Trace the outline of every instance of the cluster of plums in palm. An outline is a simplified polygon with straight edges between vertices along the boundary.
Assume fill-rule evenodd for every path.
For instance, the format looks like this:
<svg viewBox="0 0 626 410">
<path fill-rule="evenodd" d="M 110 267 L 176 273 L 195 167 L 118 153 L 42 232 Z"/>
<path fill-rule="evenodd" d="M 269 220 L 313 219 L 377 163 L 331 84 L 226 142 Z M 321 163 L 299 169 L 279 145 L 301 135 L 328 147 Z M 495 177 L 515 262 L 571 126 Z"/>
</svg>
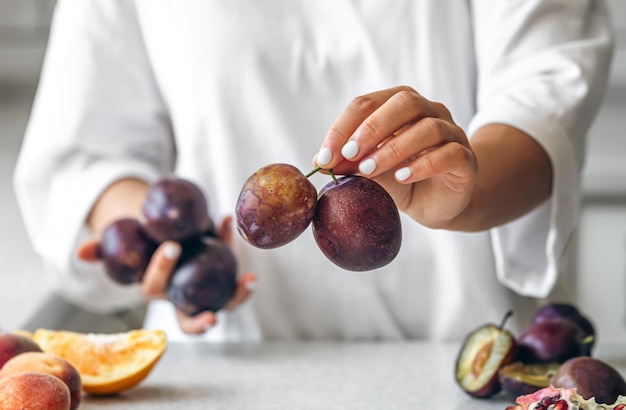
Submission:
<svg viewBox="0 0 626 410">
<path fill-rule="evenodd" d="M 311 225 L 315 241 L 324 255 L 339 267 L 352 271 L 364 271 L 379 268 L 391 262 L 398 254 L 402 239 L 399 213 L 393 200 L 384 188 L 371 179 L 354 175 L 345 176 L 331 181 L 318 192 L 307 176 L 291 164 L 275 163 L 260 168 L 245 181 L 236 204 L 237 229 L 243 238 L 253 246 L 263 249 L 277 248 L 291 242 L 299 236 Z"/>
<path fill-rule="evenodd" d="M 182 252 L 168 283 L 167 294 L 172 303 L 188 315 L 193 315 L 206 310 L 214 312 L 222 308 L 234 293 L 236 286 L 237 263 L 231 249 L 216 236 L 214 223 L 209 213 L 206 197 L 198 186 L 189 180 L 171 175 L 162 178 L 150 185 L 147 195 L 143 203 L 140 218 L 121 218 L 108 225 L 102 235 L 99 245 L 99 255 L 108 274 L 114 281 L 123 284 L 130 284 L 140 282 L 157 247 L 165 241 L 176 241 L 181 244 Z"/>
<path fill-rule="evenodd" d="M 613 403 L 619 395 L 626 395 L 626 383 L 621 375 L 610 364 L 591 356 L 596 336 L 596 332 L 593 324 L 577 307 L 569 303 L 551 303 L 536 310 L 528 326 L 516 337 L 503 325 L 487 324 L 470 333 L 463 343 L 456 361 L 455 374 L 456 382 L 466 392 L 476 398 L 488 398 L 502 392 L 512 398 L 533 393 L 549 386 L 557 388 L 576 388 L 579 395 L 587 399 L 594 398 L 599 403 Z"/>
</svg>

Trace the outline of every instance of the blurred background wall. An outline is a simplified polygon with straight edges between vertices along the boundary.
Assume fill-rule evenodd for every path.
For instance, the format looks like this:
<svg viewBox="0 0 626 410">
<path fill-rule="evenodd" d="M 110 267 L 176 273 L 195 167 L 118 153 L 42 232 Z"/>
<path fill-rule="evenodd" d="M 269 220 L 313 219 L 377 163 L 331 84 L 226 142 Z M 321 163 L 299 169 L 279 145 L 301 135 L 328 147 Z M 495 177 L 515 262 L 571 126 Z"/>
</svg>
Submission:
<svg viewBox="0 0 626 410">
<path fill-rule="evenodd" d="M 29 242 L 16 204 L 12 186 L 12 177 L 16 159 L 30 110 L 44 54 L 51 16 L 55 0 L 0 0 L 0 328 L 7 330 L 17 327 L 36 311 L 48 291 L 43 279 L 41 265 Z"/>
<path fill-rule="evenodd" d="M 590 133 L 587 165 L 584 172 L 584 208 L 573 266 L 578 276 L 578 294 L 580 307 L 597 323 L 599 336 L 602 341 L 626 340 L 626 0 L 609 0 L 617 37 L 617 47 L 607 95 L 599 115 Z M 36 312 L 49 290 L 41 273 L 41 265 L 27 238 L 15 200 L 11 181 L 16 158 L 29 114 L 45 49 L 54 0 L 0 0 L 0 328 L 9 329 L 18 327 Z"/>
</svg>

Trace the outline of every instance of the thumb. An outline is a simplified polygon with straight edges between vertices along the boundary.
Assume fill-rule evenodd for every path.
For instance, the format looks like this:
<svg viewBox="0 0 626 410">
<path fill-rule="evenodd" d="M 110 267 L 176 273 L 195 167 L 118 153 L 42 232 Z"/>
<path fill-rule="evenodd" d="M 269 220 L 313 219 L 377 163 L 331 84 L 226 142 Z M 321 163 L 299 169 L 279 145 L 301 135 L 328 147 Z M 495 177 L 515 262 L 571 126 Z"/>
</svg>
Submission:
<svg viewBox="0 0 626 410">
<path fill-rule="evenodd" d="M 90 239 L 80 244 L 77 250 L 77 257 L 82 260 L 88 262 L 97 262 L 100 258 L 99 241 L 95 239 Z"/>
</svg>

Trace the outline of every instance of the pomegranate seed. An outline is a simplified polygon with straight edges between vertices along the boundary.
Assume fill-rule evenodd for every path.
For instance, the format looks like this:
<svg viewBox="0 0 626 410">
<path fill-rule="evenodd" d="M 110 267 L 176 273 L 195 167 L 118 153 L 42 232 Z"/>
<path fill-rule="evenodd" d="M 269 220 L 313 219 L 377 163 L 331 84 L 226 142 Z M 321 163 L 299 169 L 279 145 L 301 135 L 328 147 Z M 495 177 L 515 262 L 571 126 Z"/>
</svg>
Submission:
<svg viewBox="0 0 626 410">
<path fill-rule="evenodd" d="M 553 408 L 555 410 L 567 410 L 570 408 L 565 400 L 559 400 L 555 402 Z"/>
<path fill-rule="evenodd" d="M 554 404 L 556 401 L 560 399 L 560 395 L 554 395 L 556 396 L 545 397 L 540 400 L 539 404 L 547 409 L 550 405 Z"/>
<path fill-rule="evenodd" d="M 626 405 L 624 404 L 620 404 L 615 407 L 615 410 L 626 410 Z"/>
</svg>

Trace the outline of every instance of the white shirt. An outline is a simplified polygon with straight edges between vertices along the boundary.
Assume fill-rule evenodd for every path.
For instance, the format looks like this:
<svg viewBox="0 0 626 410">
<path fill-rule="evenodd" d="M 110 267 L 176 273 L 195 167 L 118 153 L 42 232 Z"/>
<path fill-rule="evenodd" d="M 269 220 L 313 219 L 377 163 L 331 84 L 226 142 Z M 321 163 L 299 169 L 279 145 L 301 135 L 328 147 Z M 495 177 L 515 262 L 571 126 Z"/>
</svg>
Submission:
<svg viewBox="0 0 626 410">
<path fill-rule="evenodd" d="M 399 256 L 385 268 L 365 273 L 345 272 L 328 261 L 316 246 L 309 229 L 289 245 L 273 250 L 259 250 L 239 239 L 235 247 L 242 271 L 254 271 L 260 279 L 253 298 L 235 313 L 221 313 L 220 325 L 204 337 L 211 340 L 274 338 L 396 339 L 404 338 L 455 339 L 464 336 L 473 326 L 500 319 L 509 307 L 521 311 L 538 297 L 562 294 L 563 258 L 579 215 L 579 177 L 584 158 L 585 136 L 604 91 L 612 43 L 604 2 L 587 0 L 391 0 L 276 0 L 266 1 L 60 0 L 57 7 L 40 84 L 15 176 L 16 191 L 29 235 L 63 296 L 86 308 L 104 312 L 132 305 L 142 300 L 136 287 L 112 284 L 99 265 L 76 261 L 75 246 L 87 237 L 84 219 L 100 193 L 114 180 L 132 175 L 150 182 L 171 171 L 199 183 L 207 196 L 214 219 L 233 212 L 240 188 L 250 173 L 273 161 L 291 163 L 306 173 L 327 129 L 351 99 L 362 94 L 402 84 L 410 85 L 427 98 L 444 103 L 469 136 L 488 123 L 507 123 L 528 133 L 544 147 L 554 165 L 553 198 L 526 216 L 490 231 L 470 233 L 426 229 L 403 215 L 403 243 Z M 171 336 L 178 335 L 169 304 L 152 306 L 146 327 L 168 327 Z M 312 180 L 319 189 L 329 179 L 317 174 Z"/>
</svg>

